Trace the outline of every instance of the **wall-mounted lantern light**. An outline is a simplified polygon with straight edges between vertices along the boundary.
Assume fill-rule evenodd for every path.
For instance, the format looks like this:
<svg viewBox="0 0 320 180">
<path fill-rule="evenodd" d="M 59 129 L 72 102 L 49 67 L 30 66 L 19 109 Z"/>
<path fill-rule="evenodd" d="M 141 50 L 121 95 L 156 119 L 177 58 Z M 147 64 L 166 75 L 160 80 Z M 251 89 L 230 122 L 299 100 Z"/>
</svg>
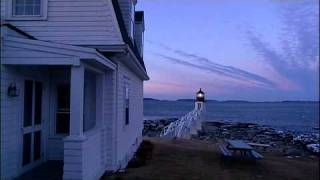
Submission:
<svg viewBox="0 0 320 180">
<path fill-rule="evenodd" d="M 8 88 L 8 89 L 7 93 L 9 97 L 15 97 L 19 96 L 19 91 L 16 85 L 16 83 L 11 83 Z"/>
</svg>

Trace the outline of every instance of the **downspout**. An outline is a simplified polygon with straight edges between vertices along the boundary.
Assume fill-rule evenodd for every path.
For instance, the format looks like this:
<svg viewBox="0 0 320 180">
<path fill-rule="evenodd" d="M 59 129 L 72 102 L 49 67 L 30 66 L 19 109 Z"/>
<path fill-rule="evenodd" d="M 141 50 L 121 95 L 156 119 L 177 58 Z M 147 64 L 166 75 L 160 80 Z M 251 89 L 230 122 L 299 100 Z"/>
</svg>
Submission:
<svg viewBox="0 0 320 180">
<path fill-rule="evenodd" d="M 119 74 L 118 76 L 119 70 L 119 65 L 116 61 L 115 63 L 116 64 L 115 79 L 115 98 L 114 96 L 115 102 L 115 106 L 116 104 L 115 111 L 115 118 L 114 116 L 115 124 L 115 135 L 114 155 L 115 159 L 114 160 L 114 169 L 115 171 L 119 169 L 118 164 L 117 150 L 118 148 L 118 116 L 118 106 L 119 108 L 118 100 L 119 80 Z"/>
</svg>

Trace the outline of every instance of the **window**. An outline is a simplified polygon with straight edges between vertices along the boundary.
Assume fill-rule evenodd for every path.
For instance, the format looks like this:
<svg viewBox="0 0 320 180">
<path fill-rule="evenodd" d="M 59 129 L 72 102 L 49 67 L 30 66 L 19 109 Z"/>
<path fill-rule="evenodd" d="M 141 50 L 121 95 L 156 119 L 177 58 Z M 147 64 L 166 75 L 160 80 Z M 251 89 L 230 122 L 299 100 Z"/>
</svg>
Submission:
<svg viewBox="0 0 320 180">
<path fill-rule="evenodd" d="M 24 134 L 23 137 L 23 154 L 22 165 L 25 165 L 30 163 L 31 161 L 31 133 L 26 133 L 28 134 Z"/>
<path fill-rule="evenodd" d="M 48 0 L 6 0 L 6 19 L 9 20 L 46 20 L 48 12 L 47 13 L 48 7 Z"/>
<path fill-rule="evenodd" d="M 42 85 L 42 83 L 37 81 L 35 83 L 35 111 L 34 118 L 35 124 L 41 124 L 42 114 L 42 88 L 43 90 Z"/>
<path fill-rule="evenodd" d="M 41 131 L 38 131 L 34 132 L 34 150 L 33 154 L 35 155 L 33 155 L 34 161 L 35 161 L 41 158 Z"/>
<path fill-rule="evenodd" d="M 31 80 L 26 80 L 24 86 L 24 127 L 27 127 L 32 125 L 32 112 L 33 94 L 33 81 Z"/>
<path fill-rule="evenodd" d="M 69 133 L 70 119 L 70 84 L 59 84 L 57 88 L 57 101 L 56 120 L 56 133 L 59 134 L 67 134 Z"/>
<path fill-rule="evenodd" d="M 125 96 L 124 100 L 125 114 L 125 125 L 128 125 L 129 123 L 129 114 L 130 110 L 129 112 L 130 105 L 129 94 L 130 96 L 129 91 L 129 87 L 128 83 L 125 83 L 124 90 L 124 98 Z"/>
<path fill-rule="evenodd" d="M 40 16 L 41 14 L 41 0 L 13 0 L 13 16 Z"/>
</svg>

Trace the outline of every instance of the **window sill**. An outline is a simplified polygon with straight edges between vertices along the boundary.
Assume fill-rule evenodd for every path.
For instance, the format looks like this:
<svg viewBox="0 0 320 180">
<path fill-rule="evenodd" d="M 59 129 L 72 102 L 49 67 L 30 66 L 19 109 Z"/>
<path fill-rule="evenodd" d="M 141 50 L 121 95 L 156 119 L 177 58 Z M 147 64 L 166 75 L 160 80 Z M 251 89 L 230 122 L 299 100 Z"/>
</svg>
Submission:
<svg viewBox="0 0 320 180">
<path fill-rule="evenodd" d="M 30 20 L 37 21 L 42 21 L 47 20 L 47 17 L 45 16 L 10 16 L 5 19 L 9 21 L 12 20 L 27 21 L 32 21 Z"/>
<path fill-rule="evenodd" d="M 57 135 L 52 135 L 48 137 L 48 139 L 57 140 L 61 140 L 67 136 L 69 135 L 65 134 L 55 134 Z"/>
</svg>

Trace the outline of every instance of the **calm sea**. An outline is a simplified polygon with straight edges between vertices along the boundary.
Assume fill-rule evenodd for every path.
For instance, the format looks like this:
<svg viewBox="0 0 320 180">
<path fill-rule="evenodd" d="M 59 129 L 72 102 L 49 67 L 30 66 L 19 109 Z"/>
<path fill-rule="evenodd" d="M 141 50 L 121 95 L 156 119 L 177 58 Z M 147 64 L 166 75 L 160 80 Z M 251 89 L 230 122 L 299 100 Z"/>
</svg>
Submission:
<svg viewBox="0 0 320 180">
<path fill-rule="evenodd" d="M 280 130 L 290 130 L 298 133 L 317 132 L 314 128 L 319 128 L 319 102 L 266 102 L 257 103 L 253 102 L 206 102 L 206 120 L 209 121 L 236 122 L 247 122 L 270 126 Z M 144 100 L 144 119 L 156 119 L 168 117 L 175 117 L 179 118 L 194 108 L 194 102 L 186 101 L 166 101 Z"/>
</svg>

